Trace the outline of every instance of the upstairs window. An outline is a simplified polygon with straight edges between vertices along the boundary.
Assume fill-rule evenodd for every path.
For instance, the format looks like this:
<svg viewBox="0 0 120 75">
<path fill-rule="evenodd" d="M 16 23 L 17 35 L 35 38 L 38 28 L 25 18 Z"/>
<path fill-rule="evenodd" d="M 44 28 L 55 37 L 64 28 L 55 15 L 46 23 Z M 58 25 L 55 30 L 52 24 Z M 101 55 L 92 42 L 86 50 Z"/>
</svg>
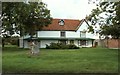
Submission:
<svg viewBox="0 0 120 75">
<path fill-rule="evenodd" d="M 80 31 L 80 37 L 81 37 L 85 38 L 86 36 L 86 32 Z"/>
<path fill-rule="evenodd" d="M 58 24 L 59 22 L 59 25 L 63 26 L 64 24 L 64 20 L 62 19 L 63 20 L 59 20 Z"/>
<path fill-rule="evenodd" d="M 60 35 L 62 36 L 60 37 L 65 37 L 66 35 L 65 36 L 65 31 L 61 31 Z"/>
</svg>

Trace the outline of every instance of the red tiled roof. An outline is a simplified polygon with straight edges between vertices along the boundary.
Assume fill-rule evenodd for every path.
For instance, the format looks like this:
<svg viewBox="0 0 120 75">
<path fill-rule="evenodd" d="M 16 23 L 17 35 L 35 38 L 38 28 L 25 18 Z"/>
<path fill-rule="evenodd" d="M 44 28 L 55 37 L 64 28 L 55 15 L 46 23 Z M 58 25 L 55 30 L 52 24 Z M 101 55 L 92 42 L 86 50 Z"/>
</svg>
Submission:
<svg viewBox="0 0 120 75">
<path fill-rule="evenodd" d="M 59 23 L 58 22 L 62 19 L 53 19 L 52 22 L 52 24 L 50 24 L 46 27 L 43 27 L 42 30 L 62 30 L 69 31 L 67 30 L 72 31 L 74 31 L 78 28 L 80 24 L 83 20 L 79 21 L 81 20 L 68 19 L 63 19 L 65 24 L 63 26 L 59 25 Z"/>
</svg>

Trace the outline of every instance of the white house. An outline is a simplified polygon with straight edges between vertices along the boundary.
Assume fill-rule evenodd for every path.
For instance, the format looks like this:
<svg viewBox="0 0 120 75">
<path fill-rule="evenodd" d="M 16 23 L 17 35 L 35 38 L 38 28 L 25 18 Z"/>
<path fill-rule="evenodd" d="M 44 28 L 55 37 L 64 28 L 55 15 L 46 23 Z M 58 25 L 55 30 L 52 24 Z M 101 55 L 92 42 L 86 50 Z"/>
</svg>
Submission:
<svg viewBox="0 0 120 75">
<path fill-rule="evenodd" d="M 53 19 L 52 22 L 52 24 L 50 24 L 46 27 L 43 27 L 42 30 L 38 31 L 37 32 L 37 36 L 36 34 L 37 38 L 36 41 L 38 41 L 38 44 L 39 48 L 45 48 L 47 43 L 48 46 L 51 43 L 59 43 L 70 44 L 74 44 L 79 47 L 90 47 L 94 46 L 94 41 L 96 36 L 90 32 L 88 32 L 88 27 L 89 25 L 85 19 L 80 20 L 68 19 Z M 26 36 L 20 38 L 20 47 L 27 48 L 29 47 L 28 42 L 29 36 L 26 35 Z"/>
</svg>

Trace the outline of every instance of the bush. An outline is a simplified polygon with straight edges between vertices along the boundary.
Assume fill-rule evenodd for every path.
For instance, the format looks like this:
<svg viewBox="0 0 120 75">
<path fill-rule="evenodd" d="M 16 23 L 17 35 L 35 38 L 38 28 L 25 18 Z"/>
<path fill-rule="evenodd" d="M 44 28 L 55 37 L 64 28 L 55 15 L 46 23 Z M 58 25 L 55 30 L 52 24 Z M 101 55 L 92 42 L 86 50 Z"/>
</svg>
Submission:
<svg viewBox="0 0 120 75">
<path fill-rule="evenodd" d="M 75 45 L 67 44 L 69 45 L 67 45 L 60 43 L 50 43 L 50 45 L 47 45 L 46 43 L 46 49 L 78 49 L 80 48 Z"/>
<path fill-rule="evenodd" d="M 50 49 L 48 45 L 46 43 L 46 49 Z"/>
<path fill-rule="evenodd" d="M 49 48 L 52 49 L 59 49 L 60 48 L 58 44 L 54 43 L 50 43 L 50 44 Z"/>
<path fill-rule="evenodd" d="M 2 41 L 5 45 L 10 45 L 8 44 L 14 45 L 18 45 L 19 43 L 19 37 L 11 37 L 7 38 L 3 38 Z"/>
<path fill-rule="evenodd" d="M 18 45 L 19 43 L 19 39 L 15 37 L 12 37 L 10 41 L 11 44 L 14 45 Z"/>
<path fill-rule="evenodd" d="M 69 44 L 68 47 L 69 45 L 69 49 L 78 49 L 80 48 L 75 45 L 73 45 Z"/>
</svg>

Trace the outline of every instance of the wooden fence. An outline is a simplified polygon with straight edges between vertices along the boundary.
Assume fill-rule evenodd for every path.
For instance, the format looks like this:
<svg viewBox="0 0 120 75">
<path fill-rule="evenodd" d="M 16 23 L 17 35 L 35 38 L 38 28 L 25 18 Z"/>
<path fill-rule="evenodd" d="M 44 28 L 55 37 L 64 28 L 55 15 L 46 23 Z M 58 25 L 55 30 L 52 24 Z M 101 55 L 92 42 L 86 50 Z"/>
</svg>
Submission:
<svg viewBox="0 0 120 75">
<path fill-rule="evenodd" d="M 100 46 L 108 48 L 120 48 L 120 39 L 103 39 L 98 42 L 100 42 Z"/>
</svg>

